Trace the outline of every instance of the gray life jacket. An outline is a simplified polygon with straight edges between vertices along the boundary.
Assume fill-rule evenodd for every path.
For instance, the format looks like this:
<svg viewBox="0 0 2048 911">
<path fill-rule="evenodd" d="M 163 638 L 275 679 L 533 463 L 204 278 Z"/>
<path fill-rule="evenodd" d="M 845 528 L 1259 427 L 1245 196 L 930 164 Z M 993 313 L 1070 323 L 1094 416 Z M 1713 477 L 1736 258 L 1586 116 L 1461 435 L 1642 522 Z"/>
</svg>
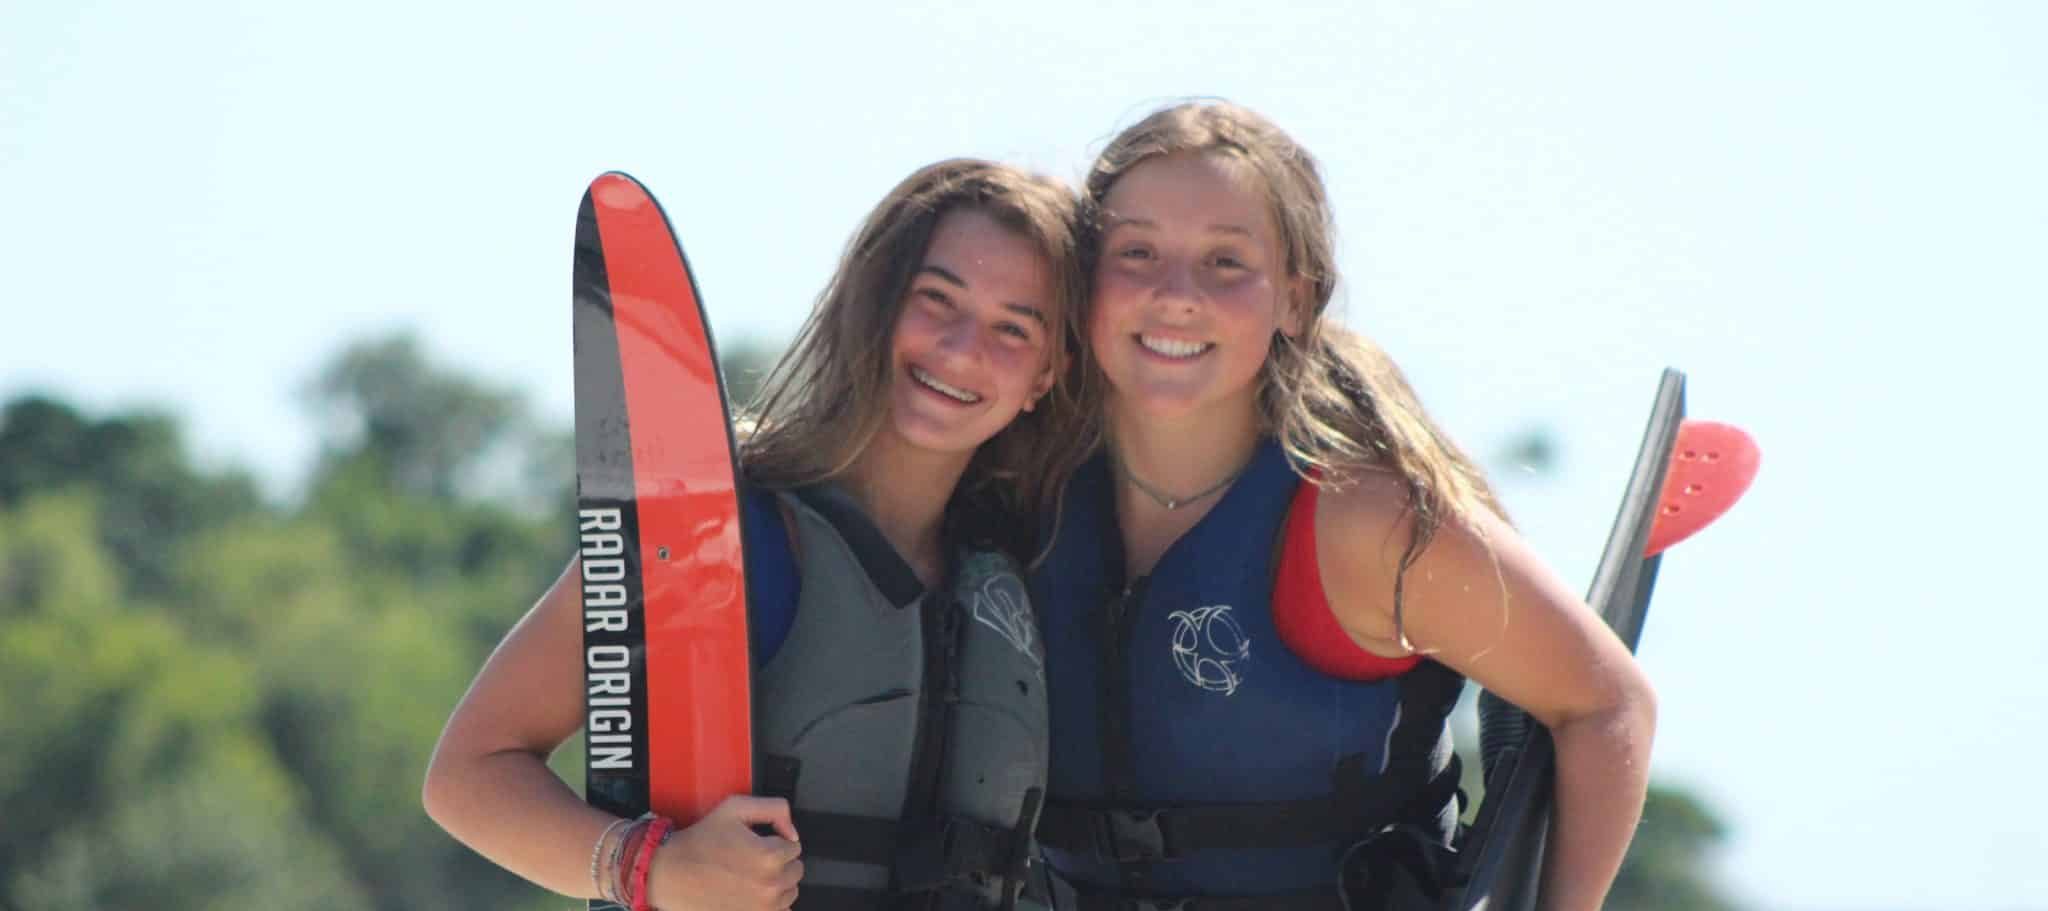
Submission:
<svg viewBox="0 0 2048 911">
<path fill-rule="evenodd" d="M 1044 655 L 1026 587 L 1013 561 L 996 551 L 959 552 L 947 590 L 929 591 L 844 493 L 822 486 L 777 495 L 793 515 L 800 590 L 793 626 L 771 659 L 756 673 L 755 694 L 761 793 L 790 799 L 806 865 L 796 907 L 800 910 L 1040 908 L 1039 889 L 1023 894 L 1037 853 L 1032 836 L 1047 781 L 1049 732 Z"/>
</svg>

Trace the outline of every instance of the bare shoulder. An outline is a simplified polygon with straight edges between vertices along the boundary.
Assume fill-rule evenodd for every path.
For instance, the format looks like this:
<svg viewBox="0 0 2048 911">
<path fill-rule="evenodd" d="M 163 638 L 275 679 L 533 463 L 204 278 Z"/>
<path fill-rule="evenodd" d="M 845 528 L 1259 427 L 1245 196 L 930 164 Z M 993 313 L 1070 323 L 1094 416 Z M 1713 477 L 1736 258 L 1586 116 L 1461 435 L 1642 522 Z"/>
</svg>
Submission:
<svg viewBox="0 0 2048 911">
<path fill-rule="evenodd" d="M 1382 475 L 1324 495 L 1317 519 L 1319 564 L 1325 587 L 1340 624 L 1364 647 L 1387 656 L 1421 651 L 1554 726 L 1628 698 L 1651 699 L 1647 680 L 1629 652 L 1576 592 L 1507 521 L 1488 510 L 1440 517 L 1432 533 L 1403 570 L 1401 560 L 1410 547 L 1417 521 L 1400 478 Z"/>
<path fill-rule="evenodd" d="M 1317 528 L 1320 538 L 1333 537 L 1343 542 L 1347 553 L 1356 553 L 1358 545 L 1368 542 L 1382 546 L 1390 540 L 1404 540 L 1411 527 L 1408 490 L 1404 481 L 1396 473 L 1376 470 L 1363 472 L 1340 487 L 1323 486 L 1318 496 Z"/>
<path fill-rule="evenodd" d="M 1396 474 L 1375 471 L 1363 473 L 1340 487 L 1324 487 L 1318 492 L 1314 522 L 1318 569 L 1327 599 L 1338 622 L 1363 649 L 1384 657 L 1402 657 L 1410 652 L 1396 624 L 1393 592 L 1400 560 L 1409 543 L 1414 527 L 1406 485 Z"/>
<path fill-rule="evenodd" d="M 1326 588 L 1340 620 L 1354 635 L 1434 652 L 1443 639 L 1434 633 L 1450 625 L 1467 634 L 1477 625 L 1497 631 L 1517 582 L 1542 573 L 1540 563 L 1512 527 L 1490 512 L 1439 515 L 1423 541 L 1416 541 L 1419 519 L 1405 481 L 1391 472 L 1372 472 L 1347 486 L 1322 493 L 1317 520 L 1319 561 Z"/>
<path fill-rule="evenodd" d="M 1319 496 L 1317 523 L 1319 550 L 1327 573 L 1333 559 L 1380 578 L 1391 588 L 1394 574 L 1411 548 L 1420 521 L 1406 482 L 1392 472 L 1370 472 L 1340 488 L 1326 488 Z M 1457 579 L 1476 573 L 1493 576 L 1496 545 L 1514 534 L 1510 527 L 1489 513 L 1480 515 L 1439 515 L 1412 564 L 1412 569 L 1425 569 L 1435 576 Z"/>
</svg>

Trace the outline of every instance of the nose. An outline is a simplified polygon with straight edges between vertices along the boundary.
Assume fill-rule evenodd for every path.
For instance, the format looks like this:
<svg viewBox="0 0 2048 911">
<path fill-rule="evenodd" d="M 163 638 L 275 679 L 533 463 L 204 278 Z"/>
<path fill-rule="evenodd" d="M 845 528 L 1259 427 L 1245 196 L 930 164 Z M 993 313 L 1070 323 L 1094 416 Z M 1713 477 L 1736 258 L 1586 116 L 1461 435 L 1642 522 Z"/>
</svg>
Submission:
<svg viewBox="0 0 2048 911">
<path fill-rule="evenodd" d="M 1155 300 L 1168 315 L 1189 315 L 1199 305 L 1201 294 L 1192 266 L 1178 262 L 1162 270 L 1154 294 Z"/>
<path fill-rule="evenodd" d="M 950 360 L 970 361 L 977 357 L 981 350 L 981 328 L 976 320 L 962 316 L 951 321 L 940 335 L 937 348 Z"/>
</svg>

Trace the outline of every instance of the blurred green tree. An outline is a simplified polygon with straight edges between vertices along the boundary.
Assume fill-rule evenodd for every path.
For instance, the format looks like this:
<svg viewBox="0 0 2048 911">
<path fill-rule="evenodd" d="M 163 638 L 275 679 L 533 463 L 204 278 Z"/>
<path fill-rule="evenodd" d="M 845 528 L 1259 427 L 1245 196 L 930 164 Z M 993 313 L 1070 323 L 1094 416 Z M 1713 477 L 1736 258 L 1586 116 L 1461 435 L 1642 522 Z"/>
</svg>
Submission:
<svg viewBox="0 0 2048 911">
<path fill-rule="evenodd" d="M 240 470 L 208 471 L 197 468 L 185 450 L 180 430 L 174 418 L 153 412 L 129 412 L 90 420 L 68 405 L 44 396 L 29 396 L 9 402 L 0 412 L 0 508 L 12 508 L 31 496 L 69 489 L 91 490 L 98 496 L 93 535 L 103 542 L 123 570 L 121 578 L 129 592 L 147 597 L 163 593 L 178 542 L 262 506 L 253 478 Z"/>
</svg>

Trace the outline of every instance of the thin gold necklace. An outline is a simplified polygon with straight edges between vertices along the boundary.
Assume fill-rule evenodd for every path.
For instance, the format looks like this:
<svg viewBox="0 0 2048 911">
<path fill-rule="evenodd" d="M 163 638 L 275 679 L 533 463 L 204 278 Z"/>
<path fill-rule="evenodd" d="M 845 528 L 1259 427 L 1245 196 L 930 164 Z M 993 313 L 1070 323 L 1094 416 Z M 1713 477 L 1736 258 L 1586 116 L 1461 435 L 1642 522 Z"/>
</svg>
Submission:
<svg viewBox="0 0 2048 911">
<path fill-rule="evenodd" d="M 1249 460 L 1215 484 L 1199 492 L 1183 497 L 1173 497 L 1147 483 L 1132 473 L 1124 463 L 1112 453 L 1111 461 L 1120 475 L 1160 506 L 1169 511 L 1175 510 L 1182 506 L 1207 498 L 1225 489 L 1249 468 Z"/>
</svg>

